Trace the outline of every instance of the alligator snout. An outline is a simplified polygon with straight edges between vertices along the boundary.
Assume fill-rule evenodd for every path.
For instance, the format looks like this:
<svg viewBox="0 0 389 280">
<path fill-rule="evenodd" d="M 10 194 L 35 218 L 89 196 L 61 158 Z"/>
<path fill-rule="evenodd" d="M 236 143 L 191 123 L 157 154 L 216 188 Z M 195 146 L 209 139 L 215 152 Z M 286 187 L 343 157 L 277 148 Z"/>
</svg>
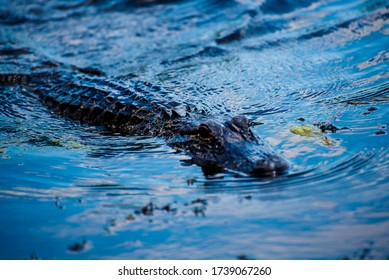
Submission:
<svg viewBox="0 0 389 280">
<path fill-rule="evenodd" d="M 258 160 L 254 162 L 252 170 L 248 173 L 254 176 L 272 176 L 279 175 L 283 174 L 287 172 L 289 168 L 289 164 L 285 159 L 281 157 L 276 155 L 273 155 L 266 158 Z"/>
<path fill-rule="evenodd" d="M 206 173 L 216 172 L 222 170 L 230 170 L 245 173 L 257 177 L 274 176 L 286 173 L 289 168 L 289 163 L 278 153 L 263 139 L 254 133 L 249 127 L 247 118 L 243 116 L 237 116 L 224 122 L 219 122 L 212 120 L 207 120 L 201 123 L 191 123 L 181 128 L 180 137 L 176 138 L 171 138 L 170 144 L 178 148 L 185 150 L 192 155 L 193 161 L 203 168 Z"/>
</svg>

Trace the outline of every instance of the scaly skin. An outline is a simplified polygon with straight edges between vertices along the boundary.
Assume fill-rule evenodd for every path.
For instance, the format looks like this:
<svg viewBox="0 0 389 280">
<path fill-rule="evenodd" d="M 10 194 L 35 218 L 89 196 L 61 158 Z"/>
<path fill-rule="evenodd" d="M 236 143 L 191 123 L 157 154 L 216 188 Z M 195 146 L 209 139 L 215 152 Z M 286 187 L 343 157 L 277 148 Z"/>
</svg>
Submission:
<svg viewBox="0 0 389 280">
<path fill-rule="evenodd" d="M 268 144 L 251 130 L 248 125 L 248 119 L 243 116 L 236 116 L 226 120 L 216 121 L 214 117 L 191 113 L 185 116 L 181 116 L 173 110 L 169 110 L 163 105 L 169 103 L 162 99 L 150 100 L 147 93 L 155 89 L 150 84 L 140 81 L 135 81 L 124 86 L 120 82 L 103 78 L 92 78 L 73 74 L 63 75 L 56 73 L 42 74 L 32 76 L 19 74 L 0 74 L 0 85 L 19 85 L 26 86 L 41 97 L 44 104 L 50 109 L 60 114 L 79 121 L 93 125 L 103 126 L 115 132 L 119 132 L 124 135 L 145 135 L 163 137 L 170 146 L 188 153 L 196 164 L 202 167 L 206 174 L 227 170 L 237 171 L 255 176 L 272 176 L 286 173 L 290 164 Z"/>
</svg>

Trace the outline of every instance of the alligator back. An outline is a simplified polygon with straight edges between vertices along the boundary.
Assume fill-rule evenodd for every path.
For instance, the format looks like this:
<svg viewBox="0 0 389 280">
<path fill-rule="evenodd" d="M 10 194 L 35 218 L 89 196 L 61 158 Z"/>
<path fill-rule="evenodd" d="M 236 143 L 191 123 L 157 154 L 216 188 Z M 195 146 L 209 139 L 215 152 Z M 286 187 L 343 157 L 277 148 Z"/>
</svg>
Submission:
<svg viewBox="0 0 389 280">
<path fill-rule="evenodd" d="M 159 136 L 164 137 L 169 145 L 180 150 L 185 151 L 192 156 L 193 162 L 201 166 L 207 175 L 225 169 L 237 171 L 256 176 L 272 176 L 285 173 L 289 167 L 288 162 L 280 155 L 265 141 L 253 132 L 249 127 L 249 120 L 243 116 L 236 116 L 219 122 L 209 115 L 206 119 L 201 113 L 182 117 L 172 109 L 169 114 L 164 104 L 168 104 L 160 87 L 134 79 L 126 83 L 103 78 L 92 78 L 84 75 L 74 74 L 59 75 L 53 73 L 30 76 L 6 75 L 0 76 L 0 81 L 4 84 L 18 85 L 22 84 L 41 97 L 44 104 L 53 111 L 85 123 L 104 126 L 115 132 L 119 132 L 123 134 Z M 150 94 L 156 92 L 160 94 Z"/>
<path fill-rule="evenodd" d="M 159 97 L 154 93 L 153 100 L 149 100 L 148 93 L 161 89 L 146 82 L 136 80 L 129 82 L 120 82 L 105 78 L 93 78 L 83 75 L 72 74 L 64 75 L 59 75 L 56 73 L 40 73 L 35 75 L 13 74 L 0 74 L 0 84 L 11 85 L 21 85 L 27 87 L 33 92 L 39 95 L 46 107 L 60 114 L 81 122 L 93 125 L 104 126 L 115 132 L 119 132 L 123 134 L 140 135 L 160 135 L 166 132 L 162 130 L 167 121 L 178 117 L 178 114 L 173 110 L 169 110 L 163 105 L 168 102 Z M 163 91 L 158 93 L 163 96 Z"/>
</svg>

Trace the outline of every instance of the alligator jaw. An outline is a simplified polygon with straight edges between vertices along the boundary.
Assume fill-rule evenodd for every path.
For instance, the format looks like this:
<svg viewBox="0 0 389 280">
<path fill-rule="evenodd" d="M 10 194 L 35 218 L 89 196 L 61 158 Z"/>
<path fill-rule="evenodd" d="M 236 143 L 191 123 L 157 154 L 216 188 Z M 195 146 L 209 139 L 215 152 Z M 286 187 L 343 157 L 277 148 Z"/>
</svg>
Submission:
<svg viewBox="0 0 389 280">
<path fill-rule="evenodd" d="M 287 173 L 288 170 L 290 165 L 289 164 L 286 159 L 282 157 L 277 155 L 274 155 L 254 162 L 253 167 L 248 173 L 255 177 L 274 176 L 281 175 Z"/>
<path fill-rule="evenodd" d="M 188 152 L 192 157 L 192 161 L 201 167 L 206 175 L 219 172 L 223 170 L 227 170 L 244 173 L 256 177 L 264 177 L 281 175 L 286 173 L 289 168 L 289 163 L 279 154 L 264 140 L 254 133 L 248 126 L 248 119 L 243 116 L 238 116 L 223 122 L 217 122 L 209 119 L 203 122 L 197 123 L 186 123 L 181 126 L 167 138 L 168 144 L 178 149 Z"/>
</svg>

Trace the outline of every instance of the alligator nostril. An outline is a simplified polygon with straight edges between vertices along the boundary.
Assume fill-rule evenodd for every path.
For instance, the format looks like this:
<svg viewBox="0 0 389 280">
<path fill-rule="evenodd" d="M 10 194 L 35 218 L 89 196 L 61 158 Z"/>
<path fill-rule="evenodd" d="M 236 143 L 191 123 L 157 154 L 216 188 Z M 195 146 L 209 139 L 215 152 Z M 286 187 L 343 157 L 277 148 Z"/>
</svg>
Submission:
<svg viewBox="0 0 389 280">
<path fill-rule="evenodd" d="M 289 168 L 289 163 L 284 159 L 278 156 L 272 156 L 265 159 L 263 159 L 256 161 L 251 172 L 253 175 L 258 176 L 268 176 L 285 173 Z"/>
<path fill-rule="evenodd" d="M 270 161 L 267 159 L 262 159 L 257 161 L 256 161 L 253 167 L 252 173 L 255 175 L 260 176 L 265 176 L 265 175 L 273 173 L 275 165 L 272 161 Z"/>
<path fill-rule="evenodd" d="M 286 172 L 289 168 L 289 163 L 283 158 L 279 156 L 274 156 L 269 159 L 274 163 L 274 170 L 276 173 L 277 174 L 282 174 Z"/>
</svg>

